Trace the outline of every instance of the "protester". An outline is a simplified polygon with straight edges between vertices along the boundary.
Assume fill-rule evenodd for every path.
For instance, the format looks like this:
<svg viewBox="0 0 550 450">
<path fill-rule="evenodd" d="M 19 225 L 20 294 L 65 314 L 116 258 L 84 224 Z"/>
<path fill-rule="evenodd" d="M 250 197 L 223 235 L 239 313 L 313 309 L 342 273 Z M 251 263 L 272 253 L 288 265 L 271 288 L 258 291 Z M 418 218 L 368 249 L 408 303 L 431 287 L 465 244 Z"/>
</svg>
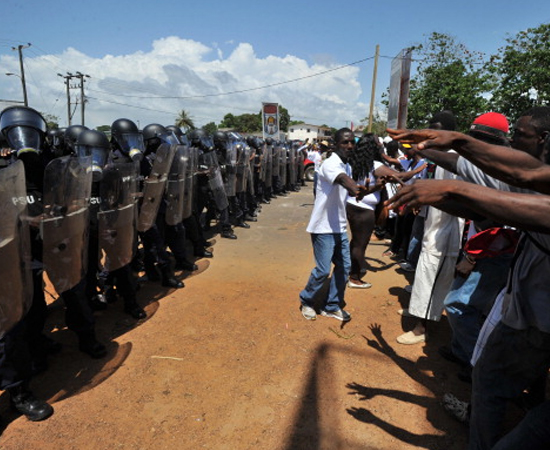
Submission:
<svg viewBox="0 0 550 450">
<path fill-rule="evenodd" d="M 505 291 L 502 317 L 490 334 L 473 370 L 472 403 L 469 449 L 483 450 L 493 448 L 499 439 L 508 401 L 516 398 L 540 378 L 546 377 L 550 366 L 550 309 L 547 302 L 550 297 L 550 284 L 545 282 L 550 266 L 550 221 L 550 203 L 547 196 L 534 195 L 501 191 L 456 180 L 418 182 L 401 190 L 390 202 L 394 208 L 406 204 L 410 207 L 428 204 L 449 210 L 456 209 L 449 200 L 497 221 L 520 228 L 524 231 L 510 271 L 508 286 Z M 532 189 L 547 194 L 550 190 L 550 167 L 535 156 L 543 155 L 547 150 L 548 137 L 550 133 L 550 107 L 537 107 L 525 112 L 517 122 L 511 145 L 528 149 L 530 154 L 516 150 L 502 151 L 501 147 L 485 143 L 460 133 L 430 130 L 404 131 L 388 130 L 395 139 L 417 143 L 419 150 L 430 149 L 446 150 L 452 148 L 492 176 L 517 187 Z"/>
<path fill-rule="evenodd" d="M 380 202 L 380 191 L 384 189 L 386 182 L 391 178 L 398 178 L 400 174 L 381 163 L 381 145 L 376 135 L 370 133 L 363 136 L 359 141 L 356 148 L 351 154 L 349 161 L 352 171 L 352 177 L 358 184 L 367 185 L 371 192 L 359 201 L 353 197 L 349 196 L 346 203 L 346 212 L 352 237 L 350 242 L 351 264 L 351 269 L 348 284 L 349 288 L 363 289 L 370 288 L 371 284 L 363 280 L 367 272 L 367 265 L 365 259 L 365 252 L 369 243 L 374 227 L 376 218 L 376 210 Z"/>
<path fill-rule="evenodd" d="M 351 264 L 348 238 L 346 232 L 347 226 L 345 208 L 347 194 L 360 200 L 369 190 L 364 186 L 358 185 L 351 177 L 351 168 L 348 163 L 349 158 L 355 147 L 355 139 L 352 131 L 347 128 L 342 128 L 335 134 L 336 148 L 330 157 L 326 159 L 319 169 L 317 184 L 317 192 L 313 209 L 307 230 L 311 234 L 311 238 L 316 265 L 312 271 L 305 288 L 300 293 L 301 310 L 304 318 L 308 320 L 315 320 L 317 315 L 315 308 L 315 301 L 331 271 L 331 263 L 335 265 L 330 282 L 328 297 L 323 300 L 320 311 L 321 315 L 343 321 L 350 321 L 351 315 L 343 309 L 345 304 L 344 295 Z"/>
<path fill-rule="evenodd" d="M 439 321 L 443 310 L 443 302 L 453 280 L 454 274 L 454 269 L 460 248 L 463 224 L 464 222 L 456 217 L 434 208 L 430 208 L 425 219 L 422 247 L 417 267 L 408 309 L 400 311 L 403 315 L 413 316 L 419 319 L 413 329 L 397 337 L 397 343 L 408 345 L 426 341 L 426 329 L 428 321 Z M 434 115 L 430 122 L 430 128 L 437 129 L 455 129 L 456 121 L 453 114 L 448 111 L 442 111 Z M 440 167 L 436 167 L 434 179 L 455 179 L 456 176 Z"/>
</svg>

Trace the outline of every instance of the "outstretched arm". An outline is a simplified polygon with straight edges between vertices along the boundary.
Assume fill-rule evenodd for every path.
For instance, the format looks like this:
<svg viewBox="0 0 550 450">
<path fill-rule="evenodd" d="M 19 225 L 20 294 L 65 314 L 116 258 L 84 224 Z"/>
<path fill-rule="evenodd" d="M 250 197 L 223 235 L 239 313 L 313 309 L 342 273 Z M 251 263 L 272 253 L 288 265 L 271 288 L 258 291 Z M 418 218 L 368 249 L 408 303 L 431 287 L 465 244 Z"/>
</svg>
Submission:
<svg viewBox="0 0 550 450">
<path fill-rule="evenodd" d="M 408 143 L 417 143 L 419 152 L 427 149 L 444 150 L 453 149 L 491 176 L 514 186 L 535 190 L 543 193 L 550 194 L 550 167 L 538 159 L 524 152 L 497 145 L 489 144 L 462 133 L 427 129 L 414 131 L 408 130 L 395 130 L 387 129 L 388 133 L 396 140 Z"/>
<path fill-rule="evenodd" d="M 446 210 L 445 204 L 450 201 L 449 205 L 460 204 L 484 216 L 505 224 L 517 227 L 526 230 L 537 231 L 550 234 L 550 197 L 541 195 L 512 193 L 493 189 L 457 180 L 420 180 L 411 185 L 402 187 L 387 203 L 391 208 L 395 209 L 403 205 L 413 208 L 423 205 L 431 205 Z"/>
<path fill-rule="evenodd" d="M 337 183 L 344 187 L 348 192 L 350 196 L 358 198 L 359 200 L 363 197 L 368 193 L 368 188 L 365 186 L 359 185 L 350 177 L 344 173 L 340 173 L 335 179 L 334 183 Z"/>
</svg>

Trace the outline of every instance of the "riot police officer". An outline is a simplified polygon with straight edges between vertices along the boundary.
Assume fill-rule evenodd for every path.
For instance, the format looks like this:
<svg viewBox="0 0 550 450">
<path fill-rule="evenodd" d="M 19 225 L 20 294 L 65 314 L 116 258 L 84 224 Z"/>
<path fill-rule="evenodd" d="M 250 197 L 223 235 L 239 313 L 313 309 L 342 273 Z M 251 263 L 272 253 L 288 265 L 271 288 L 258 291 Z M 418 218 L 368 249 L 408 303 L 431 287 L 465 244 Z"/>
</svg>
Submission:
<svg viewBox="0 0 550 450">
<path fill-rule="evenodd" d="M 134 164 L 129 163 L 126 171 L 123 163 L 106 166 L 110 150 L 110 144 L 104 133 L 94 130 L 84 130 L 78 137 L 75 144 L 77 154 L 91 156 L 93 180 L 90 207 L 90 224 L 88 254 L 88 269 L 86 279 L 86 297 L 91 300 L 98 297 L 98 279 L 100 256 L 100 249 L 105 252 L 105 264 L 109 274 L 107 278 L 110 286 L 116 286 L 116 290 L 124 299 L 124 311 L 136 319 L 146 318 L 146 313 L 138 304 L 136 298 L 136 283 L 130 267 L 135 238 L 135 200 L 130 189 L 126 190 L 120 187 L 129 182 L 125 179 L 133 177 L 135 186 L 137 172 Z"/>
<path fill-rule="evenodd" d="M 158 188 L 155 192 L 157 209 L 153 222 L 144 230 L 140 234 L 144 249 L 144 260 L 147 277 L 152 281 L 158 278 L 156 268 L 160 269 L 162 286 L 177 288 L 184 288 L 184 283 L 175 277 L 172 265 L 161 230 L 165 225 L 164 215 L 166 206 L 162 199 L 167 175 L 170 168 L 175 150 L 171 147 L 178 143 L 174 135 L 163 126 L 159 124 L 150 124 L 143 128 L 142 133 L 145 145 L 145 153 L 140 166 L 142 178 L 147 179 L 158 164 L 165 163 L 166 167 L 162 169 L 164 175 L 155 177 L 159 183 Z M 156 153 L 163 151 L 163 156 Z M 162 178 L 164 182 L 160 185 Z M 171 157 L 168 152 L 172 152 Z M 142 214 L 144 206 L 142 206 Z"/>
<path fill-rule="evenodd" d="M 236 156 L 229 146 L 228 138 L 226 133 L 222 131 L 216 131 L 213 136 L 214 145 L 221 173 L 223 178 L 226 196 L 234 195 L 235 187 L 235 174 Z M 229 205 L 219 211 L 219 222 L 221 226 L 221 237 L 228 239 L 237 239 L 230 222 Z"/>
</svg>

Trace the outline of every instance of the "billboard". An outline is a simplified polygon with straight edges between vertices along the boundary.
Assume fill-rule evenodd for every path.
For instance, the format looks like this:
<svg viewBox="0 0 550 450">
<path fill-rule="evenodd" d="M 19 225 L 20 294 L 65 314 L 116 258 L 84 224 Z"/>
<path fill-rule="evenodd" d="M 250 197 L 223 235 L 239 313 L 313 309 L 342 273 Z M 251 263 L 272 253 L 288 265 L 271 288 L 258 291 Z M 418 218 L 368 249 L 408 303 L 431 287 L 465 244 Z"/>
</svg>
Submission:
<svg viewBox="0 0 550 450">
<path fill-rule="evenodd" d="M 388 117 L 387 128 L 406 128 L 410 78 L 410 70 L 412 53 L 412 49 L 403 49 L 392 61 L 391 68 L 390 89 L 389 96 Z"/>
<path fill-rule="evenodd" d="M 278 140 L 279 138 L 279 118 L 278 103 L 262 103 L 262 113 L 263 135 L 264 139 L 268 137 Z"/>
</svg>

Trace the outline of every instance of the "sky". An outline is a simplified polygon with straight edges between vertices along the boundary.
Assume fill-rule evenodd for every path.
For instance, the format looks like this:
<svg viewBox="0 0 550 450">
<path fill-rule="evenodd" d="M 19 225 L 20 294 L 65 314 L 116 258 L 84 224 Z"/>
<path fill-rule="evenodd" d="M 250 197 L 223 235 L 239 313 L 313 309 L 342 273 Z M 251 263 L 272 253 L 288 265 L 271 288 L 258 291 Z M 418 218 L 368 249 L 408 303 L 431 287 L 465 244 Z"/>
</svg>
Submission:
<svg viewBox="0 0 550 450">
<path fill-rule="evenodd" d="M 550 2 L 546 0 L 526 0 L 522 2 L 505 2 L 493 0 L 456 2 L 400 0 L 389 1 L 349 0 L 344 3 L 326 0 L 261 2 L 257 0 L 210 1 L 181 1 L 98 0 L 82 2 L 63 0 L 0 0 L 0 100 L 23 100 L 18 53 L 13 47 L 32 45 L 23 49 L 24 69 L 30 106 L 43 113 L 58 117 L 61 126 L 68 126 L 65 75 L 78 72 L 89 75 L 85 83 L 85 125 L 94 128 L 122 117 L 134 120 L 141 128 L 150 123 L 173 124 L 179 111 L 185 109 L 198 127 L 210 122 L 220 123 L 226 113 L 239 114 L 260 112 L 262 102 L 277 102 L 288 110 L 292 119 L 318 125 L 324 124 L 337 128 L 357 124 L 369 115 L 376 46 L 380 45 L 374 106 L 382 114 L 381 96 L 389 86 L 391 60 L 404 48 L 421 43 L 434 31 L 447 34 L 473 51 L 494 54 L 506 43 L 505 39 L 531 27 L 550 22 Z M 78 89 L 70 89 L 72 123 L 82 123 Z"/>
</svg>

